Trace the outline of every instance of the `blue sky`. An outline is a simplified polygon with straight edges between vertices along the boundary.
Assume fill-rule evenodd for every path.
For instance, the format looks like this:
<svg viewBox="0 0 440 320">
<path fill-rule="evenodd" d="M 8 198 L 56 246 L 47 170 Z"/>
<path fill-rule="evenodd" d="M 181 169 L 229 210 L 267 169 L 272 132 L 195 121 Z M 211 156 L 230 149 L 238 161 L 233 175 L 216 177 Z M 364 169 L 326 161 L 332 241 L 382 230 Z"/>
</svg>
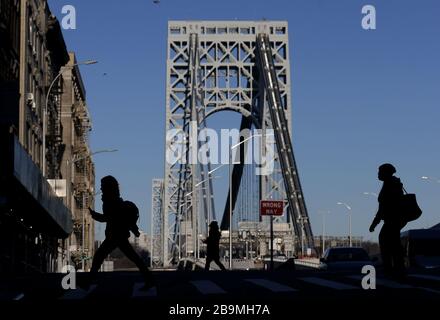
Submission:
<svg viewBox="0 0 440 320">
<path fill-rule="evenodd" d="M 440 183 L 420 180 L 421 175 L 440 177 L 439 107 L 440 95 L 440 20 L 438 16 L 440 4 L 437 0 L 412 1 L 394 0 L 383 1 L 361 0 L 253 1 L 161 0 L 158 5 L 149 0 L 116 1 L 54 0 L 49 2 L 53 13 L 60 18 L 62 5 L 74 5 L 77 12 L 77 30 L 63 30 L 68 49 L 76 52 L 78 60 L 97 59 L 99 64 L 81 68 L 87 91 L 88 104 L 93 118 L 92 149 L 117 148 L 120 152 L 94 155 L 97 180 L 110 173 L 119 179 L 124 197 L 137 203 L 142 211 L 141 227 L 149 230 L 151 186 L 151 178 L 163 177 L 164 161 L 166 44 L 167 20 L 285 20 L 289 23 L 292 99 L 293 142 L 304 193 L 315 234 L 321 234 L 322 218 L 318 210 L 330 210 L 326 225 L 327 234 L 347 235 L 348 221 L 346 210 L 335 203 L 341 201 L 352 205 L 353 234 L 376 240 L 378 231 L 370 235 L 368 228 L 377 208 L 376 200 L 362 192 L 379 192 L 380 186 L 376 173 L 378 165 L 385 162 L 394 163 L 407 190 L 416 193 L 424 213 L 418 221 L 410 224 L 410 228 L 427 227 L 440 222 Z M 361 29 L 362 5 L 374 4 L 377 11 L 377 30 L 369 31 Z M 230 128 L 230 118 L 238 124 L 238 115 L 214 116 L 212 126 Z M 98 230 L 102 234 L 102 225 Z"/>
</svg>

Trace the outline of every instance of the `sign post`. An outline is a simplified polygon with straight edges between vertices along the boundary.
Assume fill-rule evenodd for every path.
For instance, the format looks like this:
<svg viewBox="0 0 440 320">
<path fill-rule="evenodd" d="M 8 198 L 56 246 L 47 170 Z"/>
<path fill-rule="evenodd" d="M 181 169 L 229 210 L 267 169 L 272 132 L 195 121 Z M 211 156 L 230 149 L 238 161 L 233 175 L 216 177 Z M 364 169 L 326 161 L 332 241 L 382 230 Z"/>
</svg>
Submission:
<svg viewBox="0 0 440 320">
<path fill-rule="evenodd" d="M 273 242 L 274 238 L 273 231 L 273 216 L 281 216 L 283 215 L 284 205 L 284 201 L 280 200 L 261 200 L 260 203 L 260 215 L 263 216 L 263 215 L 270 216 L 270 258 L 271 256 L 270 263 L 270 270 L 272 271 L 274 267 L 273 256 Z"/>
<path fill-rule="evenodd" d="M 273 243 L 274 239 L 273 230 L 273 217 L 271 214 L 270 219 L 270 242 L 271 240 L 270 247 L 270 269 L 272 272 L 274 268 L 273 253 Z"/>
</svg>

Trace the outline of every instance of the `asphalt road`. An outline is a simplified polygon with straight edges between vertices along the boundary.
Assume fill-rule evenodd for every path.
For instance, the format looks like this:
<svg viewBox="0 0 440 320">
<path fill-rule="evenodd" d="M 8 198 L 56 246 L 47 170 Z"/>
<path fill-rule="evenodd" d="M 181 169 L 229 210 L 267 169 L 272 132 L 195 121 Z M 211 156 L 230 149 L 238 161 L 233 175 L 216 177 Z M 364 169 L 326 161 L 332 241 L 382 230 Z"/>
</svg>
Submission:
<svg viewBox="0 0 440 320">
<path fill-rule="evenodd" d="M 126 310 L 156 313 L 160 319 L 173 319 L 228 318 L 239 319 L 243 318 L 278 319 L 287 314 L 306 311 L 311 313 L 338 314 L 348 306 L 377 310 L 378 306 L 402 311 L 413 306 L 427 307 L 440 305 L 440 272 L 413 270 L 404 282 L 393 281 L 385 278 L 378 272 L 376 279 L 376 289 L 362 289 L 362 273 L 340 272 L 335 273 L 315 270 L 298 270 L 296 271 L 225 271 L 153 271 L 158 286 L 147 291 L 141 291 L 142 279 L 138 272 L 122 272 L 100 273 L 98 279 L 86 290 L 80 286 L 87 274 L 80 273 L 76 274 L 77 290 L 64 290 L 61 285 L 64 274 L 47 274 L 16 277 L 2 277 L 0 284 L 0 306 L 8 308 L 14 312 L 25 312 L 50 309 L 59 308 L 60 312 L 84 310 L 82 307 L 91 307 L 103 315 Z"/>
</svg>

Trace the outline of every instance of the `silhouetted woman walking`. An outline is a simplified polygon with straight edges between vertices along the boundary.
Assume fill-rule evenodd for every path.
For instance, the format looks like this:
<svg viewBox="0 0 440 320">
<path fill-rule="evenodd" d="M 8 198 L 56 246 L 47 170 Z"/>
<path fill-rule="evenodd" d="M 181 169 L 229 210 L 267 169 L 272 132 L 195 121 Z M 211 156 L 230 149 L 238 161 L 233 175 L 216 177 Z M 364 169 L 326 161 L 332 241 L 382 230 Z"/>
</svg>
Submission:
<svg viewBox="0 0 440 320">
<path fill-rule="evenodd" d="M 94 255 L 91 271 L 92 276 L 95 276 L 104 260 L 108 254 L 118 247 L 126 256 L 129 259 L 138 267 L 144 278 L 145 284 L 144 290 L 153 286 L 154 282 L 151 274 L 147 267 L 128 241 L 131 230 L 137 237 L 140 235 L 135 221 L 129 216 L 133 206 L 137 209 L 131 202 L 124 202 L 120 195 L 119 186 L 117 180 L 111 176 L 107 176 L 101 179 L 101 186 L 103 206 L 103 214 L 97 213 L 89 208 L 92 218 L 97 221 L 107 223 L 105 231 L 105 239 Z M 127 203 L 132 205 L 127 207 Z"/>
<path fill-rule="evenodd" d="M 379 166 L 378 179 L 384 182 L 378 197 L 379 207 L 378 211 L 368 231 L 372 232 L 382 219 L 384 223 L 379 235 L 379 242 L 384 270 L 385 275 L 400 278 L 405 277 L 404 256 L 404 252 L 400 240 L 400 231 L 404 225 L 400 209 L 401 201 L 403 194 L 403 186 L 399 178 L 395 177 L 396 170 L 393 165 L 387 163 Z"/>
<path fill-rule="evenodd" d="M 226 270 L 225 266 L 220 262 L 219 249 L 219 243 L 221 235 L 217 221 L 212 221 L 209 226 L 210 227 L 209 232 L 208 238 L 202 242 L 207 243 L 207 255 L 206 259 L 205 270 L 208 271 L 210 267 L 211 262 L 213 261 L 219 266 L 221 270 Z"/>
</svg>

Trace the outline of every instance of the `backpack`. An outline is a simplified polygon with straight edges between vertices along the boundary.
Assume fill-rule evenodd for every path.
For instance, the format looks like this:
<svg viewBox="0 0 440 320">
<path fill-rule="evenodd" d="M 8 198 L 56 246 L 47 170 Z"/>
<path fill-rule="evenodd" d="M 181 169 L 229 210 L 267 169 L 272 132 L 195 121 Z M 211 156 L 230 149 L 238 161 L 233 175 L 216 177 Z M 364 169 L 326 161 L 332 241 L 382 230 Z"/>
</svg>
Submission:
<svg viewBox="0 0 440 320">
<path fill-rule="evenodd" d="M 139 236 L 139 230 L 137 226 L 137 223 L 139 219 L 139 210 L 135 204 L 133 202 L 129 201 L 124 201 L 123 203 L 125 220 L 130 231 L 131 231 L 137 236 Z"/>
</svg>

